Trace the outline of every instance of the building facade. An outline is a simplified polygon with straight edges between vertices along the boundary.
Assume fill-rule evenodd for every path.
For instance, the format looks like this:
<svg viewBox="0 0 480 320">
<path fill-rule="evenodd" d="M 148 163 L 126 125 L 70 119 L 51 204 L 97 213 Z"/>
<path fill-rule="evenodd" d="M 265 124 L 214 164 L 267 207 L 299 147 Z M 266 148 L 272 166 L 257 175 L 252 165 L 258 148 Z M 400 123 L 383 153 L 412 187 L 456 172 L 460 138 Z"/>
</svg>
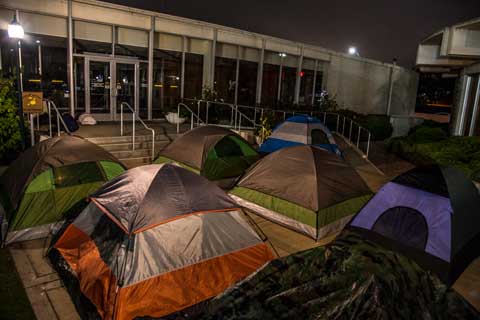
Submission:
<svg viewBox="0 0 480 320">
<path fill-rule="evenodd" d="M 452 134 L 463 136 L 480 136 L 480 18 L 475 19 L 447 27 L 431 35 L 421 42 L 418 47 L 416 64 L 419 71 L 425 74 L 435 74 L 440 77 L 447 78 L 455 77 L 456 81 L 452 84 L 454 93 L 450 124 L 451 123 Z"/>
<path fill-rule="evenodd" d="M 137 110 L 143 119 L 157 119 L 184 99 L 200 99 L 205 89 L 215 92 L 218 100 L 234 104 L 278 108 L 290 108 L 294 105 L 309 107 L 317 105 L 324 90 L 339 103 L 340 108 L 347 108 L 363 113 L 406 115 L 413 114 L 418 77 L 415 72 L 397 66 L 337 52 L 318 47 L 199 21 L 92 0 L 0 0 L 0 28 L 1 68 L 4 75 L 12 74 L 16 65 L 16 43 L 8 38 L 6 30 L 16 10 L 27 35 L 21 44 L 23 89 L 27 91 L 43 90 L 45 96 L 55 101 L 58 107 L 75 115 L 91 113 L 99 120 L 118 120 L 120 103 L 125 101 Z"/>
</svg>

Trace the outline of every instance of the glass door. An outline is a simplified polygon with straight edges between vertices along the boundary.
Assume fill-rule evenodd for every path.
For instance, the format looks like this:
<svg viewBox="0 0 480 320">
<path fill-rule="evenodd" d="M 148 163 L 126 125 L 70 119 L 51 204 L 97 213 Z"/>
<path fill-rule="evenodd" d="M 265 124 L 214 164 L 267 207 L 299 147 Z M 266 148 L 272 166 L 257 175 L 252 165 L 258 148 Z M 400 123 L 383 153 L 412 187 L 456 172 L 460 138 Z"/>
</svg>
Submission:
<svg viewBox="0 0 480 320">
<path fill-rule="evenodd" d="M 87 91 L 86 98 L 86 108 L 88 113 L 94 114 L 95 118 L 98 118 L 102 120 L 110 120 L 112 115 L 111 108 L 111 63 L 108 61 L 91 60 L 89 59 L 86 61 L 88 69 L 88 77 L 85 78 Z"/>
<path fill-rule="evenodd" d="M 138 63 L 115 62 L 115 66 L 116 84 L 115 90 L 116 102 L 116 119 L 118 120 L 120 117 L 120 108 L 122 107 L 122 103 L 125 102 L 129 104 L 134 110 L 137 110 L 138 84 L 137 76 L 138 70 Z M 131 113 L 132 112 L 125 107 L 123 112 L 130 116 Z"/>
</svg>

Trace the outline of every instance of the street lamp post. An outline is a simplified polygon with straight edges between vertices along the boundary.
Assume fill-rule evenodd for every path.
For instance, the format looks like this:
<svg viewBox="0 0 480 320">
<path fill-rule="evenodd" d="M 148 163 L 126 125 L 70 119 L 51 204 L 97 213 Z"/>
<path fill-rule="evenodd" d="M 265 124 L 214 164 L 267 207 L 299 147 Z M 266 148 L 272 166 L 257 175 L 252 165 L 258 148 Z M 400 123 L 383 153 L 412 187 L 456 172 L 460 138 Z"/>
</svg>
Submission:
<svg viewBox="0 0 480 320">
<path fill-rule="evenodd" d="M 21 71 L 21 40 L 24 36 L 24 32 L 23 28 L 17 20 L 18 10 L 14 15 L 12 22 L 8 26 L 8 32 L 9 38 L 14 39 L 17 43 L 17 61 L 18 65 L 16 69 L 17 91 L 17 97 L 19 108 L 18 106 L 19 125 L 21 137 L 21 142 L 22 150 L 26 149 L 25 148 L 25 130 L 24 123 L 22 94 Z"/>
</svg>

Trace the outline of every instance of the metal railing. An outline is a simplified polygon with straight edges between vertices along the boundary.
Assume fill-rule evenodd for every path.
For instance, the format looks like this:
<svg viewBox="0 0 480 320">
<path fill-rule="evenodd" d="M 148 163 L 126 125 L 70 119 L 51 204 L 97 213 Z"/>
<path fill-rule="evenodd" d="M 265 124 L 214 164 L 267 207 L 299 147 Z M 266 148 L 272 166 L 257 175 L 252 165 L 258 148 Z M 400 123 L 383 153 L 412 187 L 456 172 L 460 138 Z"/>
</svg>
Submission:
<svg viewBox="0 0 480 320">
<path fill-rule="evenodd" d="M 299 114 L 314 116 L 320 119 L 329 130 L 343 137 L 350 145 L 354 146 L 363 153 L 365 158 L 368 158 L 370 150 L 371 134 L 368 129 L 364 128 L 360 124 L 345 116 L 337 113 L 318 111 L 304 111 L 300 110 L 294 111 L 280 110 L 268 108 L 238 105 L 230 103 L 192 99 L 183 99 L 197 105 L 197 114 L 184 103 L 180 103 L 184 106 L 197 118 L 197 125 L 199 125 L 203 115 L 205 120 L 201 123 L 208 124 L 211 117 L 210 112 L 211 107 L 218 107 L 230 109 L 230 120 L 228 124 L 222 123 L 216 125 L 232 128 L 235 130 L 262 128 L 261 124 L 257 123 L 257 119 L 262 118 L 265 112 L 269 112 L 279 116 L 285 120 L 288 116 L 301 115 Z M 242 125 L 242 119 L 248 120 L 246 125 Z M 192 129 L 193 127 L 193 116 L 192 118 Z"/>
<path fill-rule="evenodd" d="M 191 125 L 190 130 L 194 128 L 194 116 L 197 120 L 197 125 L 204 124 L 204 123 L 195 112 L 191 109 L 185 104 L 183 103 L 179 103 L 177 106 L 177 120 L 179 120 L 181 118 L 180 113 L 181 107 L 185 108 L 186 110 L 190 112 Z M 177 134 L 181 133 L 180 132 L 180 121 L 177 121 L 176 126 L 177 124 Z"/>
<path fill-rule="evenodd" d="M 125 105 L 132 113 L 132 150 L 135 151 L 135 146 L 136 128 L 135 124 L 137 119 L 144 127 L 144 128 L 152 132 L 152 152 L 151 156 L 153 161 L 155 157 L 155 130 L 146 125 L 146 123 L 139 117 L 138 116 L 135 110 L 126 102 L 121 102 L 120 107 L 120 124 L 121 136 L 125 135 L 124 134 L 123 116 L 123 112 Z"/>
<path fill-rule="evenodd" d="M 63 119 L 56 105 L 52 100 L 48 99 L 44 99 L 47 105 L 48 115 L 49 130 L 49 134 L 50 138 L 53 137 L 52 122 L 51 114 L 52 112 L 52 107 L 56 114 L 57 130 L 57 136 L 60 136 L 61 132 L 60 124 L 62 124 L 66 133 L 70 135 L 71 133 Z M 37 127 L 39 127 L 39 123 L 37 119 Z"/>
</svg>

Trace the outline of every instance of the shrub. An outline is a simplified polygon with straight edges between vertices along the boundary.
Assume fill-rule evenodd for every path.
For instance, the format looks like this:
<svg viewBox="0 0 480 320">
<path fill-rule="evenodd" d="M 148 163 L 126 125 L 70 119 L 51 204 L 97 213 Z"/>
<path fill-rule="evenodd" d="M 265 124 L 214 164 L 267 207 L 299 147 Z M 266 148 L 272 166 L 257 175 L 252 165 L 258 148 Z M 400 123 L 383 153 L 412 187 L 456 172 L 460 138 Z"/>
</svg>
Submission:
<svg viewBox="0 0 480 320">
<path fill-rule="evenodd" d="M 447 133 L 446 135 L 445 131 L 438 127 L 432 127 L 422 126 L 417 129 L 413 131 L 413 133 L 408 136 L 408 138 L 411 142 L 416 143 L 423 143 L 434 142 L 443 140 L 447 138 Z"/>
<path fill-rule="evenodd" d="M 21 135 L 19 125 L 19 118 L 17 114 L 17 109 L 15 91 L 13 84 L 13 80 L 0 78 L 0 161 L 6 161 L 10 158 L 13 158 L 15 153 L 19 152 L 21 148 Z"/>
<path fill-rule="evenodd" d="M 393 132 L 393 128 L 389 120 L 389 117 L 384 115 L 366 115 L 368 116 L 358 117 L 357 121 L 361 126 L 369 130 L 372 136 L 372 140 L 376 141 L 383 140 L 390 138 Z"/>
</svg>

